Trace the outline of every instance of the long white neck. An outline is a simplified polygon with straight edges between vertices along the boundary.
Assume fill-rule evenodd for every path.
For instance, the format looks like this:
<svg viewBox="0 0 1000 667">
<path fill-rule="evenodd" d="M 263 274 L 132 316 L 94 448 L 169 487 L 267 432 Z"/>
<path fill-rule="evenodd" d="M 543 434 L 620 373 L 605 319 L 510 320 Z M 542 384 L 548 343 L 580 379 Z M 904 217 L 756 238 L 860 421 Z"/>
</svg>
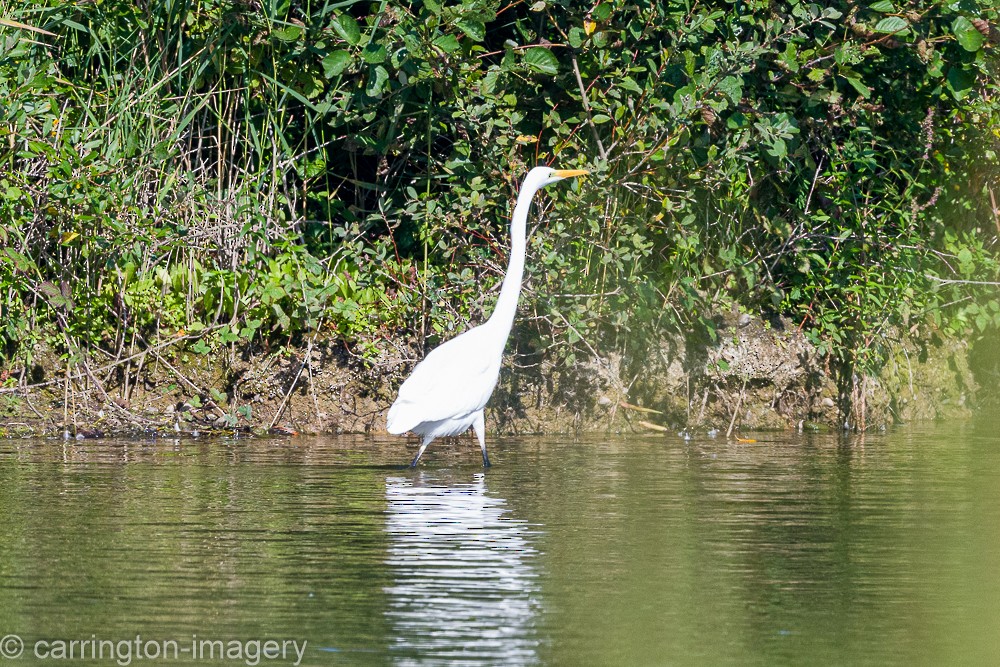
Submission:
<svg viewBox="0 0 1000 667">
<path fill-rule="evenodd" d="M 494 311 L 486 324 L 499 332 L 503 331 L 503 342 L 505 343 L 513 324 L 521 289 L 526 253 L 526 223 L 532 199 L 538 187 L 526 189 L 522 188 L 514 208 L 511 221 L 511 246 L 508 266 Z"/>
</svg>

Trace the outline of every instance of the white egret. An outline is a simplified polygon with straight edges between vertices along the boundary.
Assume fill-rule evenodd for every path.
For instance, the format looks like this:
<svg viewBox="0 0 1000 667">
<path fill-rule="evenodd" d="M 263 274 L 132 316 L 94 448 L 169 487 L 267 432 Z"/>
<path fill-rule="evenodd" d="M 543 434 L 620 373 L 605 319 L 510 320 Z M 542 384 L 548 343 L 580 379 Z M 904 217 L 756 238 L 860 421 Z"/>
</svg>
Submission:
<svg viewBox="0 0 1000 667">
<path fill-rule="evenodd" d="M 387 431 L 397 435 L 410 431 L 422 436 L 422 443 L 410 467 L 416 466 L 429 443 L 437 438 L 458 435 L 473 427 L 481 448 L 484 468 L 490 466 L 485 441 L 484 409 L 497 383 L 504 349 L 512 326 L 520 293 L 526 252 L 526 223 L 533 196 L 540 188 L 563 179 L 588 174 L 588 170 L 562 170 L 545 167 L 534 167 L 527 175 L 521 187 L 511 219 L 511 248 L 508 266 L 493 314 L 486 322 L 465 332 L 434 349 L 416 366 L 408 379 L 403 383 L 387 417 Z"/>
</svg>

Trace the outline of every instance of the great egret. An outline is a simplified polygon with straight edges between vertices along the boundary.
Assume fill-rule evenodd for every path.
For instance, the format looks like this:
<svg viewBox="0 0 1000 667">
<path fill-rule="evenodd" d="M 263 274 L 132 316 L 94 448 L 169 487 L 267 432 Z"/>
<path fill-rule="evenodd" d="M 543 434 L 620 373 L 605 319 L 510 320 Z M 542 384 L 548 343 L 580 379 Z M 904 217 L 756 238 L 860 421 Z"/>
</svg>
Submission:
<svg viewBox="0 0 1000 667">
<path fill-rule="evenodd" d="M 465 332 L 434 349 L 416 366 L 408 379 L 403 383 L 387 417 L 387 431 L 397 435 L 411 431 L 422 436 L 422 443 L 410 467 L 415 467 L 430 442 L 437 438 L 458 435 L 473 427 L 481 447 L 484 467 L 490 466 L 485 443 L 484 409 L 497 383 L 504 348 L 512 326 L 520 293 L 526 252 L 526 222 L 533 196 L 540 188 L 563 179 L 588 174 L 588 170 L 560 170 L 547 167 L 536 167 L 528 172 L 518 195 L 511 220 L 511 248 L 509 261 L 494 312 L 486 322 Z"/>
</svg>

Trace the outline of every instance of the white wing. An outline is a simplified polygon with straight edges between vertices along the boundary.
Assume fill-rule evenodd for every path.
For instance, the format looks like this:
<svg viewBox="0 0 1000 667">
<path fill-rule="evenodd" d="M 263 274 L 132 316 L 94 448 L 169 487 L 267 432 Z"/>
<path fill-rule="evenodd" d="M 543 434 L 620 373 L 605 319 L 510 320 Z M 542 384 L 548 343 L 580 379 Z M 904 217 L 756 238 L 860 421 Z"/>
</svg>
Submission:
<svg viewBox="0 0 1000 667">
<path fill-rule="evenodd" d="M 387 430 L 394 434 L 405 433 L 422 422 L 437 421 L 469 414 L 483 408 L 489 399 L 497 382 L 502 352 L 488 329 L 480 326 L 466 332 L 434 349 L 414 369 L 410 376 L 399 389 L 398 397 L 390 409 L 387 420 Z"/>
</svg>

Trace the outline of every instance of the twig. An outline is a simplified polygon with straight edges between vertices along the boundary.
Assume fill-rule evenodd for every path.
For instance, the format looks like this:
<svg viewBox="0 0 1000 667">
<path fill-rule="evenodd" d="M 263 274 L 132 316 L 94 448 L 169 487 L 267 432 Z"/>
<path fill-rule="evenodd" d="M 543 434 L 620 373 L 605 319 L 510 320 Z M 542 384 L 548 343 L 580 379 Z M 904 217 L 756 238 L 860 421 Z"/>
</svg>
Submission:
<svg viewBox="0 0 1000 667">
<path fill-rule="evenodd" d="M 269 430 L 273 429 L 283 413 L 286 405 L 307 363 L 311 362 L 309 352 L 304 356 L 297 373 L 283 399 L 269 426 Z"/>
<path fill-rule="evenodd" d="M 160 363 L 161 363 L 179 379 L 185 383 L 199 395 L 207 393 L 202 389 L 189 380 L 175 368 L 164 359 L 160 355 L 153 350 L 152 353 Z M 224 417 L 225 415 L 224 411 L 220 408 L 213 402 L 206 403 L 207 406 L 212 407 L 219 412 L 219 416 Z"/>
<path fill-rule="evenodd" d="M 998 208 L 995 196 L 992 187 L 988 186 L 988 190 L 990 195 L 991 206 L 994 217 L 995 222 L 997 229 L 999 235 L 1000 233 L 1000 208 Z"/>
<path fill-rule="evenodd" d="M 604 147 L 592 117 L 588 98 L 578 65 L 577 59 L 575 53 L 571 51 L 571 60 L 573 71 L 581 93 L 583 107 L 597 146 L 599 154 L 602 160 L 607 160 L 607 154 Z"/>
<path fill-rule="evenodd" d="M 67 364 L 64 383 L 64 402 L 63 400 L 64 413 L 63 426 L 65 431 L 68 420 L 69 398 L 69 384 L 71 380 L 69 360 L 67 358 Z"/>
<path fill-rule="evenodd" d="M 697 422 L 698 425 L 701 425 L 703 421 L 704 415 L 706 409 L 710 391 L 709 387 L 706 387 L 702 401 Z"/>
<path fill-rule="evenodd" d="M 743 399 L 747 382 L 745 379 L 735 407 L 729 427 L 727 431 L 727 439 L 730 438 L 734 429 L 735 422 Z"/>
<path fill-rule="evenodd" d="M 979 281 L 971 280 L 949 279 L 945 279 L 929 274 L 925 274 L 925 277 L 937 282 L 940 284 L 963 284 L 989 286 L 1000 286 L 1000 282 L 992 281 Z"/>
<path fill-rule="evenodd" d="M 669 432 L 670 429 L 654 423 L 642 420 L 641 420 L 636 423 L 650 430 L 658 432 Z"/>
<path fill-rule="evenodd" d="M 811 201 L 819 177 L 823 166 L 823 157 L 821 157 L 818 164 L 806 201 L 803 214 L 808 214 L 810 209 Z"/>
<path fill-rule="evenodd" d="M 663 414 L 662 412 L 654 409 L 648 408 L 643 407 L 628 403 L 621 399 L 618 403 L 619 406 L 625 409 L 646 413 L 653 414 Z"/>
<path fill-rule="evenodd" d="M 309 363 L 307 368 L 309 379 L 310 392 L 313 402 L 317 425 L 318 425 L 321 419 L 320 414 L 320 410 L 313 377 L 311 360 L 312 340 L 307 343 L 307 351 L 306 353 L 309 359 Z"/>
<path fill-rule="evenodd" d="M 156 351 L 187 340 L 200 339 L 206 332 L 223 327 L 223 325 L 216 325 L 211 327 L 207 327 L 196 335 L 189 335 L 177 337 L 143 350 L 113 363 L 97 368 L 93 372 L 101 373 L 121 365 L 139 357 L 152 353 L 159 358 L 155 353 Z M 36 389 L 60 383 L 59 378 L 48 381 L 16 387 L 0 388 L 0 394 L 14 393 Z M 78 380 L 86 377 L 87 373 L 78 371 L 71 379 Z"/>
</svg>

